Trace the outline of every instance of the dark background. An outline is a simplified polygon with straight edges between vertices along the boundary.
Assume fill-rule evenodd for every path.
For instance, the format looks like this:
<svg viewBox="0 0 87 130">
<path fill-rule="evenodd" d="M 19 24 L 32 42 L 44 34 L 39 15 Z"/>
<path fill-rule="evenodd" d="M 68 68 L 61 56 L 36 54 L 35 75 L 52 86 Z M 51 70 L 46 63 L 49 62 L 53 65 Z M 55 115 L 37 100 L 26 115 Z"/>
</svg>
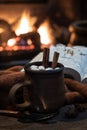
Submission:
<svg viewBox="0 0 87 130">
<path fill-rule="evenodd" d="M 0 3 L 44 3 L 48 1 L 49 0 L 0 0 Z"/>
</svg>

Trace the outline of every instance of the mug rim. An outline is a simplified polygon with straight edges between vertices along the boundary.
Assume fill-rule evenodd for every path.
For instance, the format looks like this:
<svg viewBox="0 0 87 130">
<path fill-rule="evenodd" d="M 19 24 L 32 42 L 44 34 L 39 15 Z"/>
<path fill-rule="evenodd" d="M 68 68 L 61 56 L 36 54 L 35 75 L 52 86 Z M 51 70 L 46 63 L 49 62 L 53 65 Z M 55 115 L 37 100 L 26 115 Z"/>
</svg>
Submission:
<svg viewBox="0 0 87 130">
<path fill-rule="evenodd" d="M 46 74 L 57 73 L 63 70 L 64 70 L 64 65 L 60 63 L 57 63 L 57 66 L 61 68 L 57 69 L 55 69 L 46 71 L 42 70 L 38 71 L 39 70 L 32 70 L 28 68 L 29 66 L 34 65 L 42 65 L 42 62 L 40 61 L 38 62 L 31 62 L 33 63 L 28 62 L 24 67 L 25 72 L 28 72 L 40 74 L 43 73 L 41 74 Z M 50 64 L 52 64 L 51 60 L 49 63 Z"/>
<path fill-rule="evenodd" d="M 77 21 L 72 23 L 69 27 L 70 32 L 72 32 L 83 33 L 83 32 L 87 34 L 87 28 L 83 26 L 87 25 L 87 20 L 83 20 L 85 21 Z"/>
</svg>

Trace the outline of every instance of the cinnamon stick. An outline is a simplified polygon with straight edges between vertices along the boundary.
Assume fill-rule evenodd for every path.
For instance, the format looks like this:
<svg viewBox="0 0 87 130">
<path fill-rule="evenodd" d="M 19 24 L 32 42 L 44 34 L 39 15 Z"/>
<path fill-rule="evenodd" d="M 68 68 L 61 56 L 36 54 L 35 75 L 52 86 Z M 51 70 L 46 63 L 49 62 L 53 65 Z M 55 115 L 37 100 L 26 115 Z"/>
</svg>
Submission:
<svg viewBox="0 0 87 130">
<path fill-rule="evenodd" d="M 49 50 L 50 52 L 49 48 L 44 48 L 43 53 L 43 61 L 42 65 L 46 68 L 48 67 L 49 57 Z"/>
<path fill-rule="evenodd" d="M 59 53 L 58 52 L 54 52 L 53 60 L 52 65 L 53 70 L 57 65 L 59 56 Z"/>
</svg>

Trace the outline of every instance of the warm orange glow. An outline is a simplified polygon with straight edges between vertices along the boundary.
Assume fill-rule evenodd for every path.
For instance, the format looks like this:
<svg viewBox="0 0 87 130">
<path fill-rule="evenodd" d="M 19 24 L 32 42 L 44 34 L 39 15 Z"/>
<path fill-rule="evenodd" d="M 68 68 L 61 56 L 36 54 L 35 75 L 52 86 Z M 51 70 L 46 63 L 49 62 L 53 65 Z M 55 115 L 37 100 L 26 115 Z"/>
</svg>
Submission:
<svg viewBox="0 0 87 130">
<path fill-rule="evenodd" d="M 50 27 L 49 22 L 47 19 L 43 24 L 41 24 L 38 30 L 38 32 L 40 35 L 41 39 L 41 43 L 44 44 L 48 44 L 53 42 L 53 40 L 52 31 Z"/>
<path fill-rule="evenodd" d="M 29 12 L 24 11 L 18 24 L 15 29 L 15 32 L 17 36 L 20 36 L 20 34 L 23 34 L 34 31 L 34 25 L 37 20 L 37 18 L 32 16 L 30 16 Z M 49 21 L 50 20 L 45 20 L 40 26 L 37 31 L 38 31 L 38 32 L 40 35 L 41 43 L 43 44 L 47 44 L 45 45 L 53 43 L 54 41 L 53 31 L 50 26 Z M 29 46 L 31 43 L 31 42 L 29 39 L 28 42 Z"/>
<path fill-rule="evenodd" d="M 16 39 L 14 37 L 13 39 L 9 39 L 7 43 L 8 46 L 11 47 L 15 45 L 16 43 Z"/>
<path fill-rule="evenodd" d="M 29 15 L 29 11 L 28 13 L 24 12 L 23 15 L 22 15 L 20 20 L 17 25 L 15 29 L 14 29 L 17 36 L 17 37 L 10 39 L 5 43 L 3 43 L 3 47 L 0 47 L 0 51 L 6 50 L 9 51 L 15 50 L 13 51 L 20 50 L 31 50 L 35 48 L 31 39 L 27 39 L 27 41 L 26 41 L 28 46 L 23 46 L 16 45 L 20 43 L 20 45 L 21 45 L 21 40 L 20 34 L 23 34 L 34 31 L 34 25 L 37 19 L 36 17 L 33 17 Z M 47 46 L 51 44 L 53 44 L 54 40 L 55 42 L 54 38 L 53 31 L 50 25 L 49 20 L 45 20 L 40 26 L 37 31 L 40 35 L 40 39 L 42 44 L 44 44 L 41 46 L 45 46 L 43 45 Z M 1 29 L 0 32 L 1 33 L 5 30 Z"/>
<path fill-rule="evenodd" d="M 3 51 L 3 47 L 1 45 L 0 48 L 0 52 Z"/>
<path fill-rule="evenodd" d="M 25 12 L 24 12 L 21 18 L 19 23 L 15 32 L 17 36 L 21 34 L 23 34 L 33 31 L 33 24 L 35 23 L 36 19 L 36 17 L 33 17 L 31 18 L 28 11 L 27 13 Z"/>
<path fill-rule="evenodd" d="M 4 29 L 2 28 L 0 28 L 0 33 L 3 33 L 4 31 Z"/>
<path fill-rule="evenodd" d="M 28 39 L 27 42 L 28 45 L 32 45 L 33 44 L 31 39 Z"/>
</svg>

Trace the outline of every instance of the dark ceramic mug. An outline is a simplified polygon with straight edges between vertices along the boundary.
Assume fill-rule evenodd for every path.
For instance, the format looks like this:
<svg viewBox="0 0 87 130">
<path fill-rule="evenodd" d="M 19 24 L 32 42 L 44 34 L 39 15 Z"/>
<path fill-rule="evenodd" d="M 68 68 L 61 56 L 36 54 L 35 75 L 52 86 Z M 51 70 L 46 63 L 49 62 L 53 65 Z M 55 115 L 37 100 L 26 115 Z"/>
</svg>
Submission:
<svg viewBox="0 0 87 130">
<path fill-rule="evenodd" d="M 16 105 L 16 107 L 23 109 L 28 109 L 32 112 L 43 113 L 51 113 L 56 111 L 61 107 L 64 105 L 65 101 L 65 94 L 64 77 L 64 72 L 63 74 L 64 66 L 62 64 L 58 63 L 57 66 L 60 69 L 45 71 L 39 71 L 31 70 L 30 67 L 31 65 L 35 65 L 39 66 L 42 65 L 42 62 L 33 62 L 35 63 L 30 63 L 26 64 L 24 68 L 25 72 L 25 76 L 26 80 L 25 83 L 21 84 L 17 84 L 11 88 L 9 95 L 10 98 L 12 103 Z M 15 97 L 16 93 L 20 88 L 23 88 L 23 92 L 24 102 L 21 104 L 17 104 L 15 101 Z M 53 63 L 49 62 L 49 66 L 51 66 L 51 64 Z"/>
<path fill-rule="evenodd" d="M 69 44 L 71 45 L 75 45 L 86 46 L 87 48 L 87 20 L 81 20 L 83 21 L 78 21 L 73 23 L 69 26 L 70 36 Z"/>
</svg>

